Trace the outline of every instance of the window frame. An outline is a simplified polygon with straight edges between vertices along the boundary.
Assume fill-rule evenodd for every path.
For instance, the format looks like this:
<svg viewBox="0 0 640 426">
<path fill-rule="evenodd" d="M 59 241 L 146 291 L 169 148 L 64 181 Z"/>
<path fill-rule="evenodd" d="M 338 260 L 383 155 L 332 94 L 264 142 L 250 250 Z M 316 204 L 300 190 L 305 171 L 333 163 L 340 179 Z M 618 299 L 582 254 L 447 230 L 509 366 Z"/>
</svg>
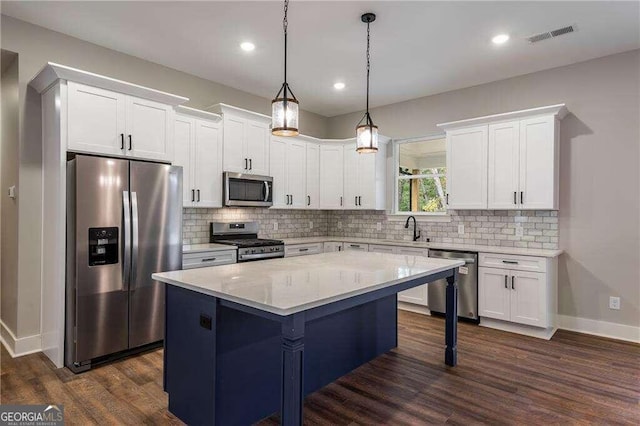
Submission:
<svg viewBox="0 0 640 426">
<path fill-rule="evenodd" d="M 430 178 L 436 176 L 446 176 L 446 174 L 436 173 L 438 174 L 416 175 L 409 177 L 401 177 L 399 173 L 400 161 L 399 149 L 401 145 L 406 143 L 425 142 L 433 140 L 438 140 L 445 139 L 445 147 L 446 145 L 446 134 L 442 133 L 438 133 L 420 137 L 402 139 L 397 139 L 393 140 L 393 162 L 394 166 L 393 175 L 393 183 L 394 187 L 393 192 L 392 215 L 396 216 L 400 218 L 405 218 L 412 215 L 425 220 L 431 219 L 435 220 L 450 221 L 450 214 L 445 205 L 445 212 L 406 212 L 398 210 L 399 180 L 406 180 L 422 178 Z"/>
</svg>

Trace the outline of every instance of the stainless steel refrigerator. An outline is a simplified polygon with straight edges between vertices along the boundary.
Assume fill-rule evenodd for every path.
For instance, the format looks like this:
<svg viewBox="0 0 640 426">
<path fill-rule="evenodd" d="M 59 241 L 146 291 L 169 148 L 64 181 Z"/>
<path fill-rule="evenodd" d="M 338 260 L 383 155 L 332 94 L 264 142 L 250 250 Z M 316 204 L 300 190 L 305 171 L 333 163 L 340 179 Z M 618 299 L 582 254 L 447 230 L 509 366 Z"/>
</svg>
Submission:
<svg viewBox="0 0 640 426">
<path fill-rule="evenodd" d="M 78 155 L 67 163 L 67 232 L 65 365 L 77 372 L 89 369 L 92 364 L 162 340 L 164 331 L 164 284 L 150 279 L 153 272 L 182 269 L 182 168 L 173 166 L 153 163 Z"/>
</svg>

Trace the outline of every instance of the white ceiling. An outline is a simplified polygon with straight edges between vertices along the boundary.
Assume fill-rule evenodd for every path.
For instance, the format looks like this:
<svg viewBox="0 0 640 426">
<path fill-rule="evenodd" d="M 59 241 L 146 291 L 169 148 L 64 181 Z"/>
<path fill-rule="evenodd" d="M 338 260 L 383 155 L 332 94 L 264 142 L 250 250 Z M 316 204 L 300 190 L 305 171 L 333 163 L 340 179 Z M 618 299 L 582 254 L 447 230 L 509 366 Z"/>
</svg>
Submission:
<svg viewBox="0 0 640 426">
<path fill-rule="evenodd" d="M 639 2 L 594 2 L 590 1 L 546 2 L 292 1 L 289 14 L 289 82 L 303 108 L 328 117 L 364 109 L 366 26 L 359 20 L 362 12 L 375 12 L 379 18 L 372 25 L 371 105 L 379 106 L 565 65 L 615 53 L 640 48 Z M 2 13 L 97 44 L 272 99 L 282 82 L 282 2 L 265 1 L 189 2 L 78 2 L 2 1 Z M 573 24 L 579 29 L 575 33 L 531 45 L 523 37 Z M 512 39 L 503 46 L 493 46 L 491 36 L 502 32 L 510 33 Z M 250 55 L 240 50 L 239 44 L 248 39 L 258 46 Z M 346 82 L 347 88 L 338 93 L 332 86 L 338 80 Z"/>
</svg>

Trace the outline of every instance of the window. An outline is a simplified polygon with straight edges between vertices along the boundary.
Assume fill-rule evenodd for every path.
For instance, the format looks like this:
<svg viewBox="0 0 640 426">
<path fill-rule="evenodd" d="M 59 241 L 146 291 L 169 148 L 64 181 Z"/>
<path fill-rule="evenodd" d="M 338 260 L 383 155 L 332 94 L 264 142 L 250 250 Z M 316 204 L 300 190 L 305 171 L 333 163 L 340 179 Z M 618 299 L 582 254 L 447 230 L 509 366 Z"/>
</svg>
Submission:
<svg viewBox="0 0 640 426">
<path fill-rule="evenodd" d="M 396 213 L 441 214 L 446 214 L 446 139 L 441 137 L 436 139 L 401 141 L 396 143 L 397 174 Z"/>
</svg>

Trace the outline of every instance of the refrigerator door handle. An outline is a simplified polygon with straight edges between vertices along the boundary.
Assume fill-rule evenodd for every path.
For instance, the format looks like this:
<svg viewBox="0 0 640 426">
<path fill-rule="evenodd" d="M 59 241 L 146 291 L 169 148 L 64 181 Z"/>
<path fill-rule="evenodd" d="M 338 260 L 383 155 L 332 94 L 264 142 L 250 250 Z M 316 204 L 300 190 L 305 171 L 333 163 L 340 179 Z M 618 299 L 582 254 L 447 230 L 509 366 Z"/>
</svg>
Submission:
<svg viewBox="0 0 640 426">
<path fill-rule="evenodd" d="M 132 241 L 131 254 L 132 252 L 131 260 L 131 283 L 130 287 L 135 283 L 136 279 L 136 275 L 138 255 L 138 207 L 137 192 L 131 192 L 131 227 Z"/>
<path fill-rule="evenodd" d="M 123 270 L 122 268 L 123 277 L 122 281 L 123 285 L 123 290 L 126 290 L 129 285 L 129 280 L 131 268 L 131 214 L 129 198 L 129 191 L 123 191 L 122 195 L 123 203 L 123 233 L 122 237 L 124 242 L 123 259 Z"/>
</svg>

